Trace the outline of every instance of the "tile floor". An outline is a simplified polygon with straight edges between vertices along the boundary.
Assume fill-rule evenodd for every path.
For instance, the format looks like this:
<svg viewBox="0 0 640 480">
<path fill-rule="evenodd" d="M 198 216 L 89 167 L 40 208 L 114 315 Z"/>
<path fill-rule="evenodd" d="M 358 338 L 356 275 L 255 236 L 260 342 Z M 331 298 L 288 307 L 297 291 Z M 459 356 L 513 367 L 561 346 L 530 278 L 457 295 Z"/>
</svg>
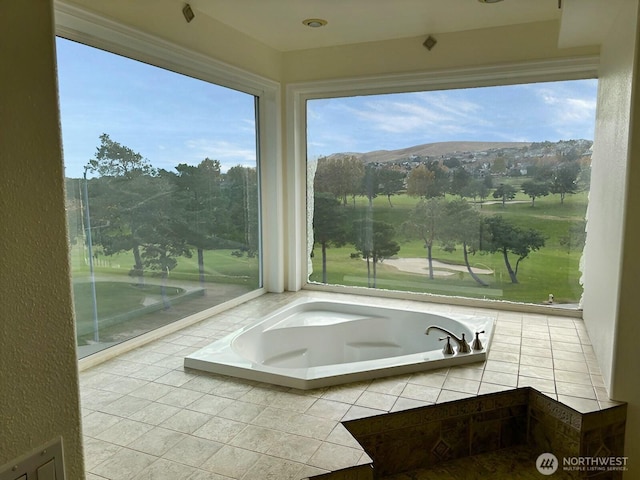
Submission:
<svg viewBox="0 0 640 480">
<path fill-rule="evenodd" d="M 299 297 L 335 298 L 343 295 L 318 292 L 299 292 L 282 294 L 268 294 L 82 372 L 80 376 L 87 480 L 229 480 L 295 480 L 369 462 L 369 458 L 341 424 L 342 420 L 358 418 L 522 386 L 531 386 L 576 409 L 584 412 L 611 406 L 582 320 L 544 315 L 480 310 L 498 320 L 487 362 L 427 372 L 379 379 L 308 391 L 303 391 L 183 369 L 183 357 Z M 450 312 L 473 313 L 476 309 L 401 300 L 366 298 L 369 302 L 446 314 Z"/>
</svg>

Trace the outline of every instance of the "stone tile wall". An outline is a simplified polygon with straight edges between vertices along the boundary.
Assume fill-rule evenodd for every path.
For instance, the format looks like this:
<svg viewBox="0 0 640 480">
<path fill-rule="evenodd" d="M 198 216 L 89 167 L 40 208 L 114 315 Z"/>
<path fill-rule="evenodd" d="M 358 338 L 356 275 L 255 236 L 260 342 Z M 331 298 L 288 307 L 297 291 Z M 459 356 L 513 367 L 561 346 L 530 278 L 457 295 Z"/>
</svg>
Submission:
<svg viewBox="0 0 640 480">
<path fill-rule="evenodd" d="M 371 478 L 382 478 L 403 472 L 416 470 L 475 455 L 521 445 L 529 445 L 533 451 L 554 453 L 562 463 L 564 457 L 623 456 L 626 404 L 583 414 L 529 387 L 525 387 L 456 401 L 344 422 L 346 428 L 362 446 L 373 461 L 374 473 L 361 467 L 313 478 L 325 480 L 365 480 Z M 590 478 L 620 478 L 618 473 L 591 472 Z M 570 478 L 584 478 L 585 472 L 569 473 Z"/>
</svg>

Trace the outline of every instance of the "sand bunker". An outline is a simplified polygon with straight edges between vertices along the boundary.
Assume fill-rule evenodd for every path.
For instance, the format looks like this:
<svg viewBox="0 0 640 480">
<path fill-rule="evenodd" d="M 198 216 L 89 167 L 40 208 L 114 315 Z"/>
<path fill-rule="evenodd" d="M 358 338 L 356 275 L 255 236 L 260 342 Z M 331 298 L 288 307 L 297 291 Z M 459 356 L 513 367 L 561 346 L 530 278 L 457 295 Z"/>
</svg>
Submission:
<svg viewBox="0 0 640 480">
<path fill-rule="evenodd" d="M 392 266 L 402 271 L 411 273 L 422 274 L 428 273 L 428 262 L 426 258 L 398 258 L 394 259 L 385 259 L 383 264 Z M 433 259 L 432 263 L 434 276 L 447 276 L 454 275 L 458 272 L 467 272 L 466 266 L 462 265 L 456 265 L 444 263 Z M 483 274 L 490 275 L 494 273 L 493 270 L 474 267 L 471 268 L 475 274 Z"/>
</svg>

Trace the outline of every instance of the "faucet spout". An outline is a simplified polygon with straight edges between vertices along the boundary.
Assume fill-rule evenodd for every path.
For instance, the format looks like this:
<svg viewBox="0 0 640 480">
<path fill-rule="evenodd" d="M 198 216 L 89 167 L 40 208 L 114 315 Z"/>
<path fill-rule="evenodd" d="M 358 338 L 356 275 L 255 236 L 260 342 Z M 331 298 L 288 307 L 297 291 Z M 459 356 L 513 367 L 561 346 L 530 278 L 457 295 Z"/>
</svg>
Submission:
<svg viewBox="0 0 640 480">
<path fill-rule="evenodd" d="M 471 350 L 463 332 L 460 338 L 451 332 L 439 326 L 431 325 L 425 330 L 425 335 L 429 335 L 431 330 L 437 330 L 443 333 L 452 339 L 457 343 L 458 347 L 458 353 L 469 353 Z"/>
</svg>

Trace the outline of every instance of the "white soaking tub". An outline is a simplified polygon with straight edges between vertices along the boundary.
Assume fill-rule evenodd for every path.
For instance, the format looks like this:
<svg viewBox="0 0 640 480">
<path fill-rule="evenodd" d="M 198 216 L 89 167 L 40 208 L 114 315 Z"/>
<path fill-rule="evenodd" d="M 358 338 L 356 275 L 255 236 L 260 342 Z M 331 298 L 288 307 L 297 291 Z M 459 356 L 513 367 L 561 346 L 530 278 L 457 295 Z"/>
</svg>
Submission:
<svg viewBox="0 0 640 480">
<path fill-rule="evenodd" d="M 485 360 L 493 330 L 494 319 L 489 317 L 452 314 L 448 316 L 359 303 L 302 299 L 294 302 L 186 357 L 184 367 L 301 389 L 309 389 L 362 380 L 483 361 Z M 460 338 L 464 334 L 470 346 L 477 331 L 484 348 L 466 353 L 459 353 L 456 342 L 451 340 L 455 353 L 447 354 L 443 352 L 445 332 L 432 330 L 428 336 L 424 331 L 430 326 L 442 327 Z"/>
</svg>

